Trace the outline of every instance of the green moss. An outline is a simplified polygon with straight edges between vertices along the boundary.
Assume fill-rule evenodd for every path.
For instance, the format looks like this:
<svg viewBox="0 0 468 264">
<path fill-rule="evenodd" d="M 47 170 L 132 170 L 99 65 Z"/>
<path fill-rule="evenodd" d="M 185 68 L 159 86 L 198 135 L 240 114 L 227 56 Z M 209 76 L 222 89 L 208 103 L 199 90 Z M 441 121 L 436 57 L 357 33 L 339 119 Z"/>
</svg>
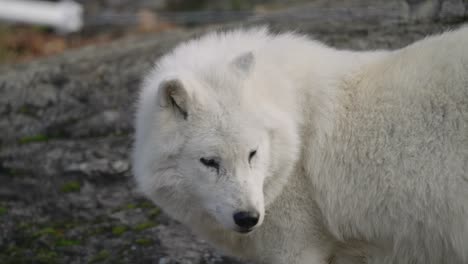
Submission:
<svg viewBox="0 0 468 264">
<path fill-rule="evenodd" d="M 144 202 L 139 203 L 138 207 L 141 208 L 146 209 L 150 209 L 155 208 L 155 205 L 152 203 L 148 201 L 144 201 Z"/>
<path fill-rule="evenodd" d="M 110 255 L 109 251 L 105 250 L 100 250 L 90 261 L 90 263 L 95 263 L 105 261 Z"/>
<path fill-rule="evenodd" d="M 153 219 L 160 215 L 161 212 L 159 208 L 155 208 L 149 211 L 149 216 L 152 220 Z"/>
<path fill-rule="evenodd" d="M 75 222 L 72 221 L 68 222 L 59 223 L 56 225 L 64 228 L 67 229 L 72 229 L 78 226 L 79 224 Z"/>
<path fill-rule="evenodd" d="M 16 176 L 20 175 L 20 171 L 15 168 L 7 168 L 5 169 L 8 175 L 12 176 Z"/>
<path fill-rule="evenodd" d="M 144 222 L 139 224 L 134 227 L 134 230 L 137 231 L 142 231 L 153 227 L 157 225 L 155 223 L 151 221 L 146 221 L 148 222 Z"/>
<path fill-rule="evenodd" d="M 124 207 L 129 210 L 137 208 L 137 205 L 132 203 L 128 204 Z"/>
<path fill-rule="evenodd" d="M 24 263 L 30 263 L 31 259 L 27 257 L 27 255 L 25 249 L 15 246 L 9 246 L 5 251 L 0 253 L 0 257 L 1 263 L 9 264 Z"/>
<path fill-rule="evenodd" d="M 178 1 L 167 1 L 166 5 L 166 9 L 169 11 L 182 11 L 199 10 L 203 9 L 206 5 L 207 0 L 199 0 L 195 1 L 191 0 L 180 0 Z"/>
<path fill-rule="evenodd" d="M 36 263 L 46 264 L 50 264 L 57 263 L 57 258 L 58 256 L 56 252 L 44 250 L 42 250 L 38 252 L 36 256 Z"/>
<path fill-rule="evenodd" d="M 137 239 L 135 242 L 139 245 L 144 246 L 149 246 L 153 244 L 155 242 L 151 239 L 143 238 L 139 238 L 141 239 Z"/>
<path fill-rule="evenodd" d="M 106 229 L 104 227 L 98 226 L 100 227 L 95 227 L 88 230 L 87 235 L 90 236 L 96 236 L 102 234 L 106 232 Z"/>
<path fill-rule="evenodd" d="M 6 207 L 0 206 L 0 216 L 1 216 L 7 213 L 8 211 Z"/>
<path fill-rule="evenodd" d="M 33 117 L 37 117 L 37 115 L 36 115 L 31 107 L 27 105 L 25 105 L 21 106 L 18 110 L 18 112 L 24 115 Z"/>
<path fill-rule="evenodd" d="M 71 246 L 80 245 L 80 241 L 76 240 L 64 239 L 60 239 L 56 242 L 56 246 L 63 247 Z"/>
<path fill-rule="evenodd" d="M 47 26 L 38 25 L 35 25 L 31 26 L 31 29 L 37 32 L 42 33 L 46 33 L 50 32 L 51 29 Z"/>
<path fill-rule="evenodd" d="M 116 226 L 112 228 L 112 234 L 119 236 L 121 235 L 127 231 L 127 227 L 125 226 Z"/>
<path fill-rule="evenodd" d="M 127 210 L 131 210 L 139 208 L 144 209 L 152 209 L 157 207 L 152 203 L 148 201 L 142 201 L 144 202 L 136 203 L 130 203 L 122 205 L 119 206 L 113 209 L 112 212 L 117 212 Z"/>
<path fill-rule="evenodd" d="M 77 181 L 71 181 L 67 183 L 63 185 L 62 184 L 61 191 L 64 193 L 76 192 L 80 191 L 81 187 L 81 184 Z"/>
<path fill-rule="evenodd" d="M 33 234 L 33 237 L 37 238 L 39 237 L 48 236 L 59 237 L 63 235 L 62 232 L 59 231 L 51 227 L 48 227 L 41 229 Z"/>
<path fill-rule="evenodd" d="M 111 134 L 111 135 L 116 137 L 129 136 L 130 134 L 129 132 L 123 131 L 116 131 Z"/>
<path fill-rule="evenodd" d="M 20 144 L 24 144 L 38 142 L 43 142 L 48 141 L 49 138 L 45 135 L 41 134 L 37 134 L 39 135 L 36 135 L 20 138 L 19 141 Z"/>
<path fill-rule="evenodd" d="M 242 0 L 231 0 L 231 9 L 234 10 L 244 10 L 248 9 L 252 7 L 252 3 L 251 5 L 250 1 Z"/>
<path fill-rule="evenodd" d="M 16 227 L 17 231 L 22 232 L 26 232 L 33 228 L 34 225 L 28 222 L 20 222 L 16 224 Z"/>
<path fill-rule="evenodd" d="M 23 249 L 14 245 L 11 245 L 6 249 L 5 253 L 10 256 L 15 256 L 22 255 L 23 251 Z"/>
</svg>

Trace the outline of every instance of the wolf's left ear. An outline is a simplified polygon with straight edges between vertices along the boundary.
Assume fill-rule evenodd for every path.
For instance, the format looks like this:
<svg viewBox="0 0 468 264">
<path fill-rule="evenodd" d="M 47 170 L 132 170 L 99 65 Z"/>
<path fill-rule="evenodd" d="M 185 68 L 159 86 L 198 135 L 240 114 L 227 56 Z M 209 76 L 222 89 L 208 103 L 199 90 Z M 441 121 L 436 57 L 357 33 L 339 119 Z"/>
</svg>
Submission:
<svg viewBox="0 0 468 264">
<path fill-rule="evenodd" d="M 254 66 L 255 62 L 255 58 L 253 53 L 251 52 L 246 52 L 237 57 L 232 61 L 231 65 L 237 70 L 246 75 L 251 72 L 251 71 Z"/>
<path fill-rule="evenodd" d="M 187 109 L 188 103 L 188 94 L 184 86 L 180 80 L 176 79 L 169 80 L 163 81 L 160 85 L 158 92 L 158 102 L 161 107 L 170 108 L 171 111 L 177 115 L 181 116 L 183 119 L 187 119 L 188 115 Z"/>
</svg>

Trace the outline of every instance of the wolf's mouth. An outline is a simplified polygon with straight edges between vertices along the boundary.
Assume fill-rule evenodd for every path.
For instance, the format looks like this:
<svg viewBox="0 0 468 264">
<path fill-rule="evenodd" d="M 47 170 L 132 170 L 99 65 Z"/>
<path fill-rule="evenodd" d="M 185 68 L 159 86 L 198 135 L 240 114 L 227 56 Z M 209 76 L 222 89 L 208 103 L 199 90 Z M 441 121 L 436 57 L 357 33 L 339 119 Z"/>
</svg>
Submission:
<svg viewBox="0 0 468 264">
<path fill-rule="evenodd" d="M 253 228 L 237 228 L 235 231 L 242 234 L 247 234 L 253 231 L 255 229 Z"/>
</svg>

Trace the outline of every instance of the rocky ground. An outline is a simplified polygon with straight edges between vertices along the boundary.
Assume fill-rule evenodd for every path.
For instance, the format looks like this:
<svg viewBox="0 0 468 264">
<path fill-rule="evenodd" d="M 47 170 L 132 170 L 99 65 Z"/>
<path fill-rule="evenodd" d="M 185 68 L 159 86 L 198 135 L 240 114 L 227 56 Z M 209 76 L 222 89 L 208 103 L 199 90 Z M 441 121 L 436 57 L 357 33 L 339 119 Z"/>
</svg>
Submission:
<svg viewBox="0 0 468 264">
<path fill-rule="evenodd" d="M 131 176 L 129 158 L 133 131 L 132 126 L 133 106 L 142 74 L 150 67 L 153 61 L 181 41 L 198 35 L 207 29 L 192 31 L 177 31 L 119 41 L 103 47 L 90 47 L 56 57 L 0 69 L 0 263 L 225 263 L 240 263 L 214 252 L 206 243 L 195 238 L 186 229 L 170 219 L 161 211 L 137 193 Z M 376 1 L 336 1 L 337 8 L 325 1 L 248 21 L 243 25 L 268 24 L 276 31 L 293 30 L 305 33 L 336 47 L 358 49 L 398 48 L 428 34 L 459 26 L 464 18 L 450 15 L 457 11 L 452 6 L 445 7 L 447 15 L 437 22 L 409 23 L 401 20 L 399 5 Z M 378 4 L 377 8 L 368 7 L 367 3 Z"/>
</svg>

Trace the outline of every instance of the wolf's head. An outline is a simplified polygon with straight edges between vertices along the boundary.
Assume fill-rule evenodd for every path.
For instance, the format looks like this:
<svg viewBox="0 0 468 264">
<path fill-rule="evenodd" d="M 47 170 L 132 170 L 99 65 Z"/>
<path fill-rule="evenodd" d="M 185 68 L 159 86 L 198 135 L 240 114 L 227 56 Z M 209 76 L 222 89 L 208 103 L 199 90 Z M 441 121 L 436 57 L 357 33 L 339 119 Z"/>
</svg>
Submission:
<svg viewBox="0 0 468 264">
<path fill-rule="evenodd" d="M 166 57 L 145 81 L 138 106 L 134 152 L 134 173 L 140 190 L 174 218 L 188 225 L 205 225 L 246 233 L 261 225 L 265 217 L 265 209 L 281 191 L 298 155 L 298 134 L 293 120 L 269 100 L 268 88 L 264 85 L 281 85 L 281 81 L 266 79 L 260 80 L 253 69 L 257 66 L 253 52 L 245 52 L 222 62 L 210 65 L 207 61 L 204 66 L 197 66 L 194 70 L 180 65 L 174 66 L 174 56 Z"/>
</svg>

